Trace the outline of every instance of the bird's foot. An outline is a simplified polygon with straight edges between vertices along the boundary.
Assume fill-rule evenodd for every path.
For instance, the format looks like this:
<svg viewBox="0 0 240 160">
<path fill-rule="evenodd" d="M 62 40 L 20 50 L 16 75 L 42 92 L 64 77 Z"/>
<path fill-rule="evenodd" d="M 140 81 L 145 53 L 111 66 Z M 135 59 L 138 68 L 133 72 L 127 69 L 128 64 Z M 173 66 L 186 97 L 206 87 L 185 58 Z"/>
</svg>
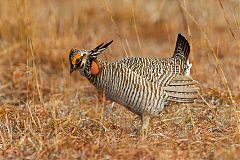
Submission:
<svg viewBox="0 0 240 160">
<path fill-rule="evenodd" d="M 149 124 L 150 116 L 146 114 L 143 114 L 141 118 L 142 120 L 142 126 L 140 130 L 139 131 L 139 135 L 142 137 L 144 137 L 148 135 L 148 128 Z"/>
<path fill-rule="evenodd" d="M 146 137 L 148 134 L 148 128 L 141 128 L 139 131 L 139 136 L 142 137 Z"/>
</svg>

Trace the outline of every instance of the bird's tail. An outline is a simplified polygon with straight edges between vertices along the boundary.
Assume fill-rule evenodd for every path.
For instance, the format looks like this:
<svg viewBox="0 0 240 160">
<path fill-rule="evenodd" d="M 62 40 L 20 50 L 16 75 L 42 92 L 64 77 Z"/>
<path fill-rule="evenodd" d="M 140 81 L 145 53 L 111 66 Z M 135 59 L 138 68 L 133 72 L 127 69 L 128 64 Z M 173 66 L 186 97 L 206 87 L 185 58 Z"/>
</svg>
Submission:
<svg viewBox="0 0 240 160">
<path fill-rule="evenodd" d="M 188 42 L 184 36 L 180 34 L 179 33 L 177 39 L 175 49 L 173 56 L 173 58 L 175 58 L 180 57 L 180 58 L 185 60 L 186 61 L 187 61 L 189 56 L 190 50 L 190 46 Z"/>
<path fill-rule="evenodd" d="M 197 85 L 196 87 L 197 81 L 193 80 L 191 77 L 182 75 L 179 75 L 175 77 L 168 86 L 164 87 L 163 88 L 168 97 L 168 100 L 171 101 L 185 103 L 193 103 L 196 98 L 197 100 L 198 96 L 198 88 Z"/>
</svg>

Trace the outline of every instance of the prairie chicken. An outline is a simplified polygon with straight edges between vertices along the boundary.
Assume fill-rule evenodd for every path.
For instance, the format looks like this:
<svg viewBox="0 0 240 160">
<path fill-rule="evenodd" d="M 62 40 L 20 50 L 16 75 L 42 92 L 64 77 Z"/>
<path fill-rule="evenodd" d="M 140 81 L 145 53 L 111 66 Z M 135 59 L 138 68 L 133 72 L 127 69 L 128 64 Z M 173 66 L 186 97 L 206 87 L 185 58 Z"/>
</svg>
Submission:
<svg viewBox="0 0 240 160">
<path fill-rule="evenodd" d="M 85 77 L 100 91 L 108 98 L 113 101 L 118 103 L 134 113 L 140 116 L 142 121 L 142 131 L 146 131 L 148 127 L 150 117 L 157 115 L 162 111 L 169 101 L 187 103 L 192 103 L 198 96 L 196 84 L 198 83 L 189 76 L 191 66 L 188 62 L 188 59 L 190 51 L 190 47 L 188 41 L 180 33 L 178 36 L 174 53 L 172 57 L 163 59 L 151 58 L 129 57 L 110 63 L 106 61 L 101 61 L 96 57 L 109 46 L 114 41 L 111 41 L 105 44 L 103 43 L 91 50 L 82 50 L 72 49 L 69 56 L 70 64 L 70 74 L 74 71 L 80 71 L 80 74 Z"/>
</svg>

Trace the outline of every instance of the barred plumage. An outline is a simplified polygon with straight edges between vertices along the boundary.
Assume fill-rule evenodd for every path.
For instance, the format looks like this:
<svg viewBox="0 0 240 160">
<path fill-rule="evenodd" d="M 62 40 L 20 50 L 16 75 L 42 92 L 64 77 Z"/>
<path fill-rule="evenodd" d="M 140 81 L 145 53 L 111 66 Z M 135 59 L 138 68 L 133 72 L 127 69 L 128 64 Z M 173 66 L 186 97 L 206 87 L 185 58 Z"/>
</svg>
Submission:
<svg viewBox="0 0 240 160">
<path fill-rule="evenodd" d="M 190 47 L 186 39 L 179 33 L 177 40 L 175 50 L 172 58 L 158 59 L 134 57 L 128 57 L 112 63 L 98 60 L 97 57 L 99 53 L 107 48 L 112 42 L 112 41 L 106 44 L 102 44 L 91 50 L 79 50 L 71 49 L 70 56 L 71 72 L 75 70 L 79 70 L 81 74 L 87 78 L 90 82 L 108 98 L 124 106 L 128 109 L 136 114 L 141 116 L 143 123 L 142 128 L 146 129 L 148 125 L 149 117 L 156 115 L 160 112 L 169 101 L 188 103 L 192 103 L 197 97 L 197 91 L 196 84 L 198 83 L 186 74 L 187 70 L 191 67 L 188 62 L 188 58 L 190 50 Z"/>
</svg>

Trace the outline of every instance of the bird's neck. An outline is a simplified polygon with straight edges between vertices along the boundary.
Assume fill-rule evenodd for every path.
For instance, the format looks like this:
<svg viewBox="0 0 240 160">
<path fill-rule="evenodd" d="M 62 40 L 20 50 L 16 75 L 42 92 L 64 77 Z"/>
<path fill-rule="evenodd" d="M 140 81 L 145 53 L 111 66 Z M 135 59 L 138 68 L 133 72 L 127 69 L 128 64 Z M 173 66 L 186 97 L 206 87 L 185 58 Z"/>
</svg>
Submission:
<svg viewBox="0 0 240 160">
<path fill-rule="evenodd" d="M 102 70 L 105 68 L 106 63 L 107 63 L 109 62 L 105 62 L 95 59 L 96 60 L 92 60 L 90 63 L 90 66 L 86 72 L 85 71 L 85 76 L 89 81 L 95 85 L 95 83 L 99 78 L 101 75 Z"/>
</svg>

